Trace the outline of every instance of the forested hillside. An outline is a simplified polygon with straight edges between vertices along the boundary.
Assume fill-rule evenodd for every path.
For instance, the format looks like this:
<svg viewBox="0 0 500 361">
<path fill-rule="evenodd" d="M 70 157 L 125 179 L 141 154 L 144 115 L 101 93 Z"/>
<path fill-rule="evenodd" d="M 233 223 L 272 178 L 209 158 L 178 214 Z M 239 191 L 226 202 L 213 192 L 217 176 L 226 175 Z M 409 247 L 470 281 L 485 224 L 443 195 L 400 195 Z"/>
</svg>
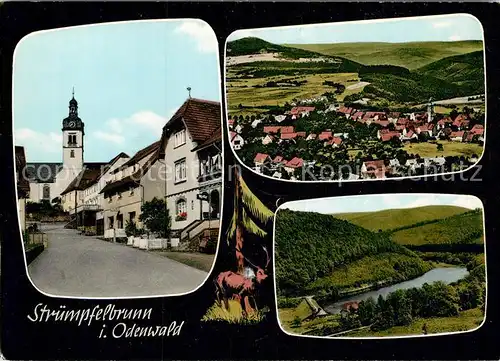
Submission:
<svg viewBox="0 0 500 361">
<path fill-rule="evenodd" d="M 281 53 L 283 57 L 296 58 L 304 57 L 303 58 L 322 56 L 320 54 L 310 51 L 301 49 L 293 48 L 271 43 L 256 37 L 247 37 L 232 41 L 227 43 L 227 56 L 234 56 L 249 55 L 261 53 Z"/>
<path fill-rule="evenodd" d="M 393 273 L 397 262 L 404 262 L 404 267 L 401 263 L 399 273 L 412 272 L 411 277 L 415 277 L 428 270 L 426 264 L 412 252 L 390 240 L 388 236 L 382 233 L 375 233 L 344 220 L 337 219 L 329 215 L 310 212 L 299 212 L 285 209 L 279 211 L 276 218 L 276 277 L 280 294 L 305 294 L 312 283 L 323 278 L 328 279 L 328 288 L 353 286 L 360 281 L 360 277 L 352 277 L 352 284 L 338 283 L 328 276 L 335 275 L 336 271 L 346 272 L 345 267 L 363 258 L 386 253 L 385 259 L 389 259 L 389 254 L 395 255 L 392 263 L 380 264 L 379 271 L 383 271 L 380 267 L 389 267 Z M 372 278 L 367 276 L 362 281 L 380 281 L 380 277 Z M 371 263 L 368 259 L 364 259 L 365 266 Z M 398 255 L 405 256 L 399 260 Z M 359 268 L 360 263 L 354 265 Z"/>
<path fill-rule="evenodd" d="M 425 76 L 429 76 L 445 80 L 463 88 L 466 93 L 471 94 L 475 93 L 480 94 L 484 92 L 484 64 L 483 51 L 477 51 L 466 54 L 455 56 L 445 58 L 427 65 L 416 70 L 416 72 Z"/>
</svg>

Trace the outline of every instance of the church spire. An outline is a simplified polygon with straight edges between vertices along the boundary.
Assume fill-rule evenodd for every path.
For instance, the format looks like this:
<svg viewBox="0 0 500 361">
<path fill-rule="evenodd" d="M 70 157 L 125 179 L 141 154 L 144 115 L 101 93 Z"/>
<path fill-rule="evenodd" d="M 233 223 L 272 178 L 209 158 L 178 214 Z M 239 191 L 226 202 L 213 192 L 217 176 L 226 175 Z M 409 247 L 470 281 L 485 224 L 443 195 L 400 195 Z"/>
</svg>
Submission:
<svg viewBox="0 0 500 361">
<path fill-rule="evenodd" d="M 78 114 L 78 103 L 74 97 L 74 87 L 73 85 L 72 92 L 72 98 L 69 102 L 69 115 L 72 116 L 77 116 Z"/>
</svg>

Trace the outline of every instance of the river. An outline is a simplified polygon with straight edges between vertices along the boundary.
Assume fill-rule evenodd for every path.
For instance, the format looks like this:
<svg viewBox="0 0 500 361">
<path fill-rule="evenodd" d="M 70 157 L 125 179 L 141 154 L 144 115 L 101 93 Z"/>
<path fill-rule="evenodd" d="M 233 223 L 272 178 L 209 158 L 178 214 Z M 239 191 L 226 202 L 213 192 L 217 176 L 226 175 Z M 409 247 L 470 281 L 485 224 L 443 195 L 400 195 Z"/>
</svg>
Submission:
<svg viewBox="0 0 500 361">
<path fill-rule="evenodd" d="M 389 286 L 344 298 L 334 303 L 328 304 L 324 307 L 325 311 L 332 314 L 340 313 L 343 303 L 350 301 L 360 301 L 365 300 L 372 296 L 376 302 L 379 295 L 382 295 L 384 298 L 390 293 L 400 289 L 405 289 L 422 287 L 424 283 L 431 283 L 437 281 L 442 281 L 448 284 L 459 280 L 468 275 L 467 269 L 463 267 L 450 267 L 448 268 L 435 268 L 419 277 L 414 279 L 402 282 Z"/>
</svg>

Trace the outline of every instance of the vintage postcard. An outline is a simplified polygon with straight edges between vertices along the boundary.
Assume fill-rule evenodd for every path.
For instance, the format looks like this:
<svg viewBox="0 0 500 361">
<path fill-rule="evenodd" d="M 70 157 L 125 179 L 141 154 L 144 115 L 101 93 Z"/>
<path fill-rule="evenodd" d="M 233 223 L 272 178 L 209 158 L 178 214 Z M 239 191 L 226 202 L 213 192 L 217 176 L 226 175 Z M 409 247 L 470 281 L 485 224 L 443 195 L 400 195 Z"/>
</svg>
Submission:
<svg viewBox="0 0 500 361">
<path fill-rule="evenodd" d="M 0 131 L 5 201 L 0 212 L 1 294 L 0 359 L 20 360 L 312 359 L 316 360 L 411 359 L 499 359 L 495 344 L 496 210 L 500 208 L 495 163 L 500 157 L 494 140 L 498 74 L 496 70 L 499 7 L 494 4 L 390 3 L 266 2 L 73 3 L 0 2 L 0 44 L 3 72 Z"/>
</svg>

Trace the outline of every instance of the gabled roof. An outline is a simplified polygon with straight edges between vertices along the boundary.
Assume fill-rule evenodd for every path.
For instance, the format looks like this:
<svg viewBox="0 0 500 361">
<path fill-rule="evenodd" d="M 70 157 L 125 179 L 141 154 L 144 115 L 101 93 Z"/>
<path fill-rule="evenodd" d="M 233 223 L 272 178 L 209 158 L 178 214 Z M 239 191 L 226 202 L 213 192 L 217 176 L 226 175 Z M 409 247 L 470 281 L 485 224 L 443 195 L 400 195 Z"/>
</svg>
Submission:
<svg viewBox="0 0 500 361">
<path fill-rule="evenodd" d="M 354 113 L 352 116 L 353 119 L 362 118 L 364 114 L 362 111 L 357 111 L 359 112 Z"/>
<path fill-rule="evenodd" d="M 285 161 L 284 158 L 282 156 L 278 155 L 271 161 L 274 163 L 286 163 L 286 159 Z"/>
<path fill-rule="evenodd" d="M 365 161 L 364 164 L 366 167 L 367 168 L 371 168 L 372 170 L 379 169 L 384 169 L 385 167 L 385 165 L 384 160 L 373 160 L 369 161 Z"/>
<path fill-rule="evenodd" d="M 388 141 L 395 137 L 399 138 L 401 135 L 400 133 L 395 131 L 391 131 L 391 132 L 382 133 L 381 136 L 381 140 L 384 141 Z"/>
<path fill-rule="evenodd" d="M 334 137 L 327 143 L 330 145 L 337 144 L 335 145 L 340 145 L 342 142 L 342 138 L 338 137 Z"/>
<path fill-rule="evenodd" d="M 100 175 L 96 180 L 97 183 L 98 179 L 108 172 L 111 167 L 121 158 L 126 158 L 130 157 L 126 154 L 127 153 L 121 152 L 107 163 L 105 167 L 103 169 Z"/>
<path fill-rule="evenodd" d="M 327 140 L 331 138 L 332 136 L 332 132 L 330 131 L 323 131 L 325 132 L 320 133 L 318 137 L 319 140 Z"/>
<path fill-rule="evenodd" d="M 291 139 L 295 139 L 297 137 L 297 133 L 281 133 L 281 136 L 280 136 L 282 140 Z"/>
<path fill-rule="evenodd" d="M 131 158 L 120 167 L 115 170 L 116 173 L 119 169 L 124 169 L 134 164 L 139 162 L 142 159 L 154 152 L 157 151 L 160 145 L 160 141 L 157 141 L 141 149 L 135 153 L 133 157 Z"/>
<path fill-rule="evenodd" d="M 282 133 L 293 133 L 294 131 L 294 127 L 292 126 L 264 126 L 263 132 L 267 134 L 272 133 L 276 133 L 279 131 Z"/>
<path fill-rule="evenodd" d="M 63 195 L 72 191 L 78 190 L 82 190 L 87 188 L 93 184 L 95 184 L 96 180 L 100 177 L 102 171 L 102 167 L 104 167 L 107 163 L 90 163 L 85 165 L 83 170 L 76 177 L 60 195 Z"/>
<path fill-rule="evenodd" d="M 257 153 L 254 159 L 254 162 L 259 162 L 259 163 L 263 162 L 269 158 L 269 155 L 264 153 Z"/>
<path fill-rule="evenodd" d="M 146 175 L 150 168 L 157 162 L 160 157 L 160 148 L 158 147 L 153 155 L 149 158 L 145 164 L 134 173 L 133 174 L 108 184 L 99 192 L 102 193 L 107 193 L 111 191 L 131 185 L 136 185 L 140 184 L 140 181 L 143 176 Z"/>
<path fill-rule="evenodd" d="M 315 109 L 315 107 L 305 106 L 297 106 L 299 107 L 294 107 L 290 110 L 290 114 L 295 115 L 303 112 L 307 112 L 314 111 Z"/>
<path fill-rule="evenodd" d="M 454 138 L 457 137 L 463 137 L 465 132 L 463 131 L 455 131 L 457 132 L 452 132 L 450 133 L 450 137 Z"/>
<path fill-rule="evenodd" d="M 294 157 L 293 159 L 285 163 L 287 164 L 284 164 L 288 167 L 293 168 L 297 168 L 302 167 L 304 163 L 302 158 Z"/>
<path fill-rule="evenodd" d="M 389 121 L 388 120 L 378 119 L 373 122 L 373 123 L 377 124 L 383 127 L 387 127 L 389 125 Z"/>
<path fill-rule="evenodd" d="M 193 147 L 192 151 L 197 151 L 205 148 L 211 145 L 222 142 L 222 129 L 220 125 L 219 127 L 215 129 L 211 135 L 203 142 L 198 145 L 194 148 Z"/>
<path fill-rule="evenodd" d="M 134 184 L 137 185 L 140 183 L 140 177 L 139 179 L 135 178 L 134 177 L 137 172 L 132 175 L 121 179 L 117 181 L 108 184 L 99 192 L 102 193 L 108 193 L 111 191 L 130 185 Z"/>
<path fill-rule="evenodd" d="M 191 137 L 194 141 L 199 143 L 204 141 L 211 136 L 215 129 L 221 126 L 221 106 L 219 102 L 212 101 L 193 98 L 188 98 L 167 123 L 163 129 L 164 136 L 168 131 L 169 127 L 177 120 L 182 119 L 185 123 Z"/>
</svg>

